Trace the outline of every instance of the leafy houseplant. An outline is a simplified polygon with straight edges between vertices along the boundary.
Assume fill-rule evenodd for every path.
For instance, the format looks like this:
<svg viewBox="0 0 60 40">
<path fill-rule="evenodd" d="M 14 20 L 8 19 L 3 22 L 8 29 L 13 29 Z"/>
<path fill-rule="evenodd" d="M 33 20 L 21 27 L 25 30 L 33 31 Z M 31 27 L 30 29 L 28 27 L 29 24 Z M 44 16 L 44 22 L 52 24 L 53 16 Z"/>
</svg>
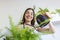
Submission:
<svg viewBox="0 0 60 40">
<path fill-rule="evenodd" d="M 18 28 L 14 25 L 14 22 L 13 22 L 11 17 L 9 17 L 10 21 L 10 25 L 11 27 L 12 28 L 8 29 L 11 33 L 11 36 L 6 36 L 6 40 L 37 40 L 39 38 L 40 40 L 42 39 L 38 37 L 40 36 L 36 33 L 35 33 L 33 29 L 31 29 L 27 28 L 27 27 L 22 29 L 20 28 L 16 29 Z"/>
<path fill-rule="evenodd" d="M 40 27 L 46 26 L 49 22 L 50 21 L 50 17 L 46 15 L 46 12 L 50 12 L 49 11 L 46 7 L 45 9 L 39 8 L 38 12 L 36 13 L 36 17 L 37 23 L 38 23 Z"/>
<path fill-rule="evenodd" d="M 47 14 L 45 13 L 50 11 L 46 8 L 45 9 L 39 8 L 38 12 L 36 14 L 36 19 L 38 24 L 41 28 L 44 27 L 50 22 L 51 18 L 50 19 L 49 15 L 45 15 Z M 41 32 L 44 34 L 51 34 L 53 33 L 46 31 Z"/>
</svg>

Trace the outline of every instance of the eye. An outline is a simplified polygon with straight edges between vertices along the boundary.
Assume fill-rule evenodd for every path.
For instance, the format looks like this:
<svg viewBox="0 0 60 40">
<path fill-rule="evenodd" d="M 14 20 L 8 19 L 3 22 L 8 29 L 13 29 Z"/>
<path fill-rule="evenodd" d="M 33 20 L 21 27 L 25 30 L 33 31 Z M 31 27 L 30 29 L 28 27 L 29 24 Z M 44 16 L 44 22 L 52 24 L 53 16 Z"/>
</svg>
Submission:
<svg viewBox="0 0 60 40">
<path fill-rule="evenodd" d="M 33 12 L 31 12 L 31 15 L 33 15 Z"/>
<path fill-rule="evenodd" d="M 26 12 L 26 14 L 29 14 L 29 12 Z"/>
</svg>

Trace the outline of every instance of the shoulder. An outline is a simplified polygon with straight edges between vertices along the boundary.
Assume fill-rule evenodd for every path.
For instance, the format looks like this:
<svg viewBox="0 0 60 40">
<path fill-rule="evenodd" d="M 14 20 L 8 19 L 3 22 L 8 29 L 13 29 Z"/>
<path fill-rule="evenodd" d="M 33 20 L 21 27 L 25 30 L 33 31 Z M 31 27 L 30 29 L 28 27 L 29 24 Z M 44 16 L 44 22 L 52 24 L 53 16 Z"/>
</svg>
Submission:
<svg viewBox="0 0 60 40">
<path fill-rule="evenodd" d="M 23 28 L 23 24 L 20 24 L 15 27 L 17 28 Z"/>
<path fill-rule="evenodd" d="M 37 28 L 39 27 L 39 25 L 36 20 L 34 27 Z"/>
</svg>

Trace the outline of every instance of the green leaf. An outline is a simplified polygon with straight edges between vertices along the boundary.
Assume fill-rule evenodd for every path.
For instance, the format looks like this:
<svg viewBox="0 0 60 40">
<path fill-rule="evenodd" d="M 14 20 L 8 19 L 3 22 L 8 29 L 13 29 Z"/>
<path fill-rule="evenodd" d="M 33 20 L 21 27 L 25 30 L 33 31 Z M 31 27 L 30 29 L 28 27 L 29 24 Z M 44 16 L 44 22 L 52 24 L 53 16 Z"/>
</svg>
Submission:
<svg viewBox="0 0 60 40">
<path fill-rule="evenodd" d="M 38 9 L 41 11 L 43 11 L 43 9 L 41 8 Z"/>
<path fill-rule="evenodd" d="M 49 12 L 49 11 L 46 7 L 44 10 L 45 12 Z"/>
<path fill-rule="evenodd" d="M 56 12 L 60 13 L 60 9 L 56 9 Z"/>
<path fill-rule="evenodd" d="M 46 19 L 45 21 L 41 22 L 42 23 L 38 25 L 41 25 L 50 21 L 52 19 Z"/>
</svg>

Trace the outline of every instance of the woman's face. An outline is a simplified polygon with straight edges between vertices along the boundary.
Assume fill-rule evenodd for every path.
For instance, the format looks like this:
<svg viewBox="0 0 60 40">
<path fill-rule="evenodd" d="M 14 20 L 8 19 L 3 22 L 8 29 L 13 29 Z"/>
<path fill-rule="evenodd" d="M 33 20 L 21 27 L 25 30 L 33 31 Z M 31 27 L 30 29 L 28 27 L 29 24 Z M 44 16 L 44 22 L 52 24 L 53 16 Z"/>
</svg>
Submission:
<svg viewBox="0 0 60 40">
<path fill-rule="evenodd" d="M 25 21 L 31 22 L 33 18 L 33 11 L 31 10 L 27 10 L 25 14 Z"/>
</svg>

